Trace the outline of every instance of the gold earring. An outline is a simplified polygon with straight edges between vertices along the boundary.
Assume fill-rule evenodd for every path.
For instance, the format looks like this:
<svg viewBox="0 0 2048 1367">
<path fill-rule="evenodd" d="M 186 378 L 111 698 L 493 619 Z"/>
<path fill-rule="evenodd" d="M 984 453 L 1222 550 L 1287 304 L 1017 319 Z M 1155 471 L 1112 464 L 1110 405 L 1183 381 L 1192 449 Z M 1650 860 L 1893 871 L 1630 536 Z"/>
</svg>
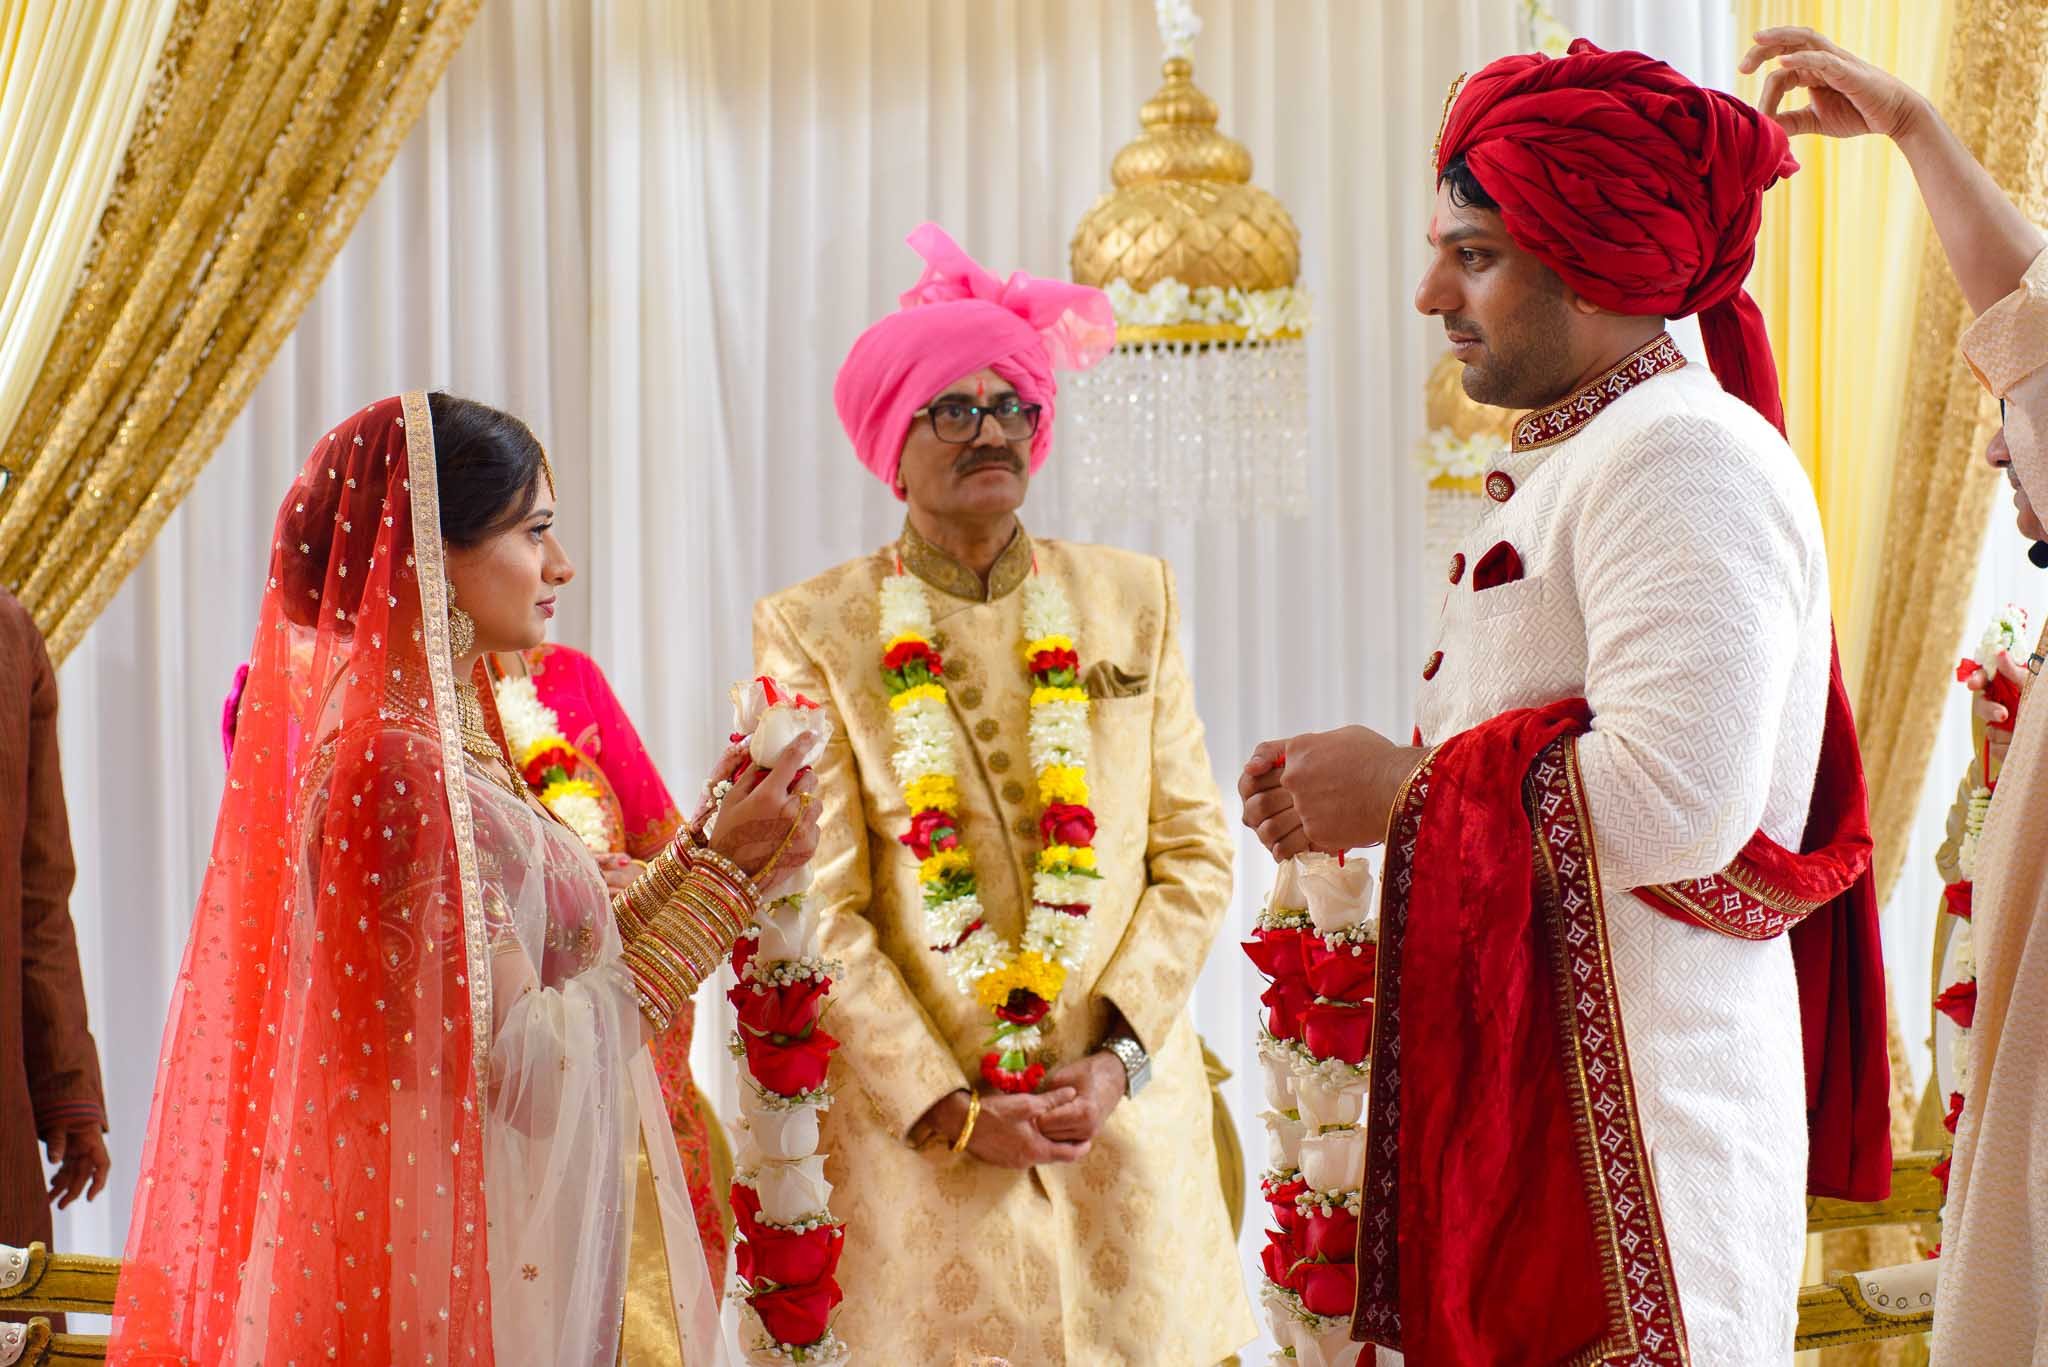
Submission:
<svg viewBox="0 0 2048 1367">
<path fill-rule="evenodd" d="M 466 611 L 455 605 L 455 591 L 453 583 L 448 581 L 448 617 L 451 653 L 456 660 L 470 653 L 475 644 L 476 632 L 474 620 Z"/>
</svg>

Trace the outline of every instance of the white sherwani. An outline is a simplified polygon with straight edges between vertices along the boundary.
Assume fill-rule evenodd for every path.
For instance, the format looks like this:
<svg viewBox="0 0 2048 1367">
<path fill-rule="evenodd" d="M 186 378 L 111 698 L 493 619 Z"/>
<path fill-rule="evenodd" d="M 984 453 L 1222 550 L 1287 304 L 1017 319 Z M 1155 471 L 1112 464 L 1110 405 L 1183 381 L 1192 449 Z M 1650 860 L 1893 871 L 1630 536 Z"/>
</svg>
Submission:
<svg viewBox="0 0 2048 1367">
<path fill-rule="evenodd" d="M 1802 1265 L 1807 1144 L 1801 1030 L 1792 958 L 1786 938 L 1747 942 L 1672 918 L 1627 891 L 1720 872 L 1758 829 L 1794 849 L 1802 836 L 1819 754 L 1831 661 L 1831 605 L 1821 528 L 1809 482 L 1783 438 L 1752 408 L 1725 393 L 1705 367 L 1689 364 L 1645 379 L 1602 408 L 1585 394 L 1623 390 L 1605 377 L 1559 408 L 1525 419 L 1518 432 L 1558 433 L 1543 445 L 1503 453 L 1488 476 L 1489 507 L 1461 548 L 1417 711 L 1421 735 L 1432 744 L 1507 710 L 1583 695 L 1595 718 L 1578 749 L 1602 874 L 1619 996 L 1646 1144 L 1694 1363 L 1745 1367 L 1790 1362 Z M 1472 569 L 1502 540 L 1519 554 L 1525 577 L 1476 592 Z M 1655 366 L 1632 357 L 1635 375 Z"/>
</svg>

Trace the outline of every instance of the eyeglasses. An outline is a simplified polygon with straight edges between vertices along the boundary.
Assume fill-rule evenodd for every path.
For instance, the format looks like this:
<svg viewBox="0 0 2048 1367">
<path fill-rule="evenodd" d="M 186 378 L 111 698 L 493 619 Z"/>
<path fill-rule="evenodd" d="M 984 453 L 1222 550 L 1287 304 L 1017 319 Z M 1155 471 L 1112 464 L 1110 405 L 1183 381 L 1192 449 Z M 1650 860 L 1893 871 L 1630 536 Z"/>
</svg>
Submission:
<svg viewBox="0 0 2048 1367">
<path fill-rule="evenodd" d="M 941 400 L 917 411 L 913 416 L 927 416 L 937 439 L 950 444 L 965 444 L 975 441 L 980 434 L 984 417 L 993 417 L 1003 437 L 1012 442 L 1034 437 L 1042 409 L 1042 405 L 1025 403 L 1013 396 L 1006 396 L 989 405 L 978 405 L 959 400 Z"/>
</svg>

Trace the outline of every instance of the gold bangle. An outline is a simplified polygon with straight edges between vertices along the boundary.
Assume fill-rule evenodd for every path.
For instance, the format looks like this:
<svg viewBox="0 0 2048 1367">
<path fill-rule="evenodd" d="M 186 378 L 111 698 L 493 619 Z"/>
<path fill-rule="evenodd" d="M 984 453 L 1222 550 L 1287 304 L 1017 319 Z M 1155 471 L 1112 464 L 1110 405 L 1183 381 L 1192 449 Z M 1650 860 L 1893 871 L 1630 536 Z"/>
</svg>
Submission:
<svg viewBox="0 0 2048 1367">
<path fill-rule="evenodd" d="M 951 1153 L 958 1154 L 965 1151 L 972 1135 L 981 1107 L 980 1099 L 978 1093 L 970 1089 L 968 1112 L 961 1131 L 951 1145 Z"/>
</svg>

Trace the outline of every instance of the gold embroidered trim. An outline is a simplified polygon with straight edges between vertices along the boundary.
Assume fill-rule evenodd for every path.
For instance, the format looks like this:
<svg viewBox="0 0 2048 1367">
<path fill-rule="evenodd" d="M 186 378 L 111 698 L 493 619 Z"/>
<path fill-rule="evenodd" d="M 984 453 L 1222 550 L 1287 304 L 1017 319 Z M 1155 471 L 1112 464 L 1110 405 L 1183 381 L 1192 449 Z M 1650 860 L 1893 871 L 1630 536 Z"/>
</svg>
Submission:
<svg viewBox="0 0 2048 1367">
<path fill-rule="evenodd" d="M 421 598 L 422 629 L 440 747 L 444 787 L 452 823 L 460 884 L 473 1049 L 472 1103 L 481 1105 L 481 1091 L 489 1075 L 492 1006 L 487 927 L 475 843 L 474 817 L 469 798 L 448 623 L 447 584 L 439 516 L 437 478 L 430 411 L 425 392 L 409 391 L 402 396 L 407 451 L 416 582 Z"/>
<path fill-rule="evenodd" d="M 1621 396 L 1657 374 L 1682 368 L 1687 362 L 1668 332 L 1663 332 L 1560 402 L 1529 413 L 1515 424 L 1511 449 L 1516 453 L 1542 448 L 1572 436 Z"/>
<path fill-rule="evenodd" d="M 1034 557 L 1031 539 L 1020 524 L 989 572 L 985 586 L 981 577 L 925 538 L 906 520 L 898 547 L 905 568 L 929 586 L 947 594 L 973 602 L 995 602 L 1017 590 L 1030 575 Z"/>
</svg>

